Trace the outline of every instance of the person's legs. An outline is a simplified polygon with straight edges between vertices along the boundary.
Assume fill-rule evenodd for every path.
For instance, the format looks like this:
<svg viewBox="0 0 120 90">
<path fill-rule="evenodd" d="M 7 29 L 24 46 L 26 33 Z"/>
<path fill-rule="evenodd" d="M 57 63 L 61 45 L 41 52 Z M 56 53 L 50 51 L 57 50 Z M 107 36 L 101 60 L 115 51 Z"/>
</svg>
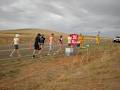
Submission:
<svg viewBox="0 0 120 90">
<path fill-rule="evenodd" d="M 57 52 L 60 52 L 63 48 L 63 44 L 59 44 L 59 48 L 58 48 Z"/>
<path fill-rule="evenodd" d="M 52 44 L 49 44 L 49 49 L 48 54 L 49 56 L 52 50 Z"/>
<path fill-rule="evenodd" d="M 84 42 L 80 41 L 80 48 L 83 48 L 83 43 Z"/>
<path fill-rule="evenodd" d="M 15 50 L 18 57 L 20 57 L 19 49 L 19 45 L 15 45 Z"/>
<path fill-rule="evenodd" d="M 33 57 L 34 59 L 35 57 L 37 49 L 38 51 L 39 49 L 39 45 L 35 44 L 34 46 Z"/>
<path fill-rule="evenodd" d="M 34 49 L 33 54 L 33 59 L 35 57 L 36 49 Z"/>
<path fill-rule="evenodd" d="M 33 57 L 34 59 L 36 52 L 37 48 L 37 44 L 36 46 L 35 44 L 33 53 Z"/>
<path fill-rule="evenodd" d="M 14 52 L 15 52 L 15 49 L 11 52 L 10 57 L 12 57 Z"/>
<path fill-rule="evenodd" d="M 11 52 L 10 57 L 12 57 L 14 53 L 14 51 L 15 53 L 18 48 L 19 48 L 18 45 L 14 45 L 14 50 Z"/>
<path fill-rule="evenodd" d="M 58 48 L 54 46 L 56 45 L 52 45 L 52 51 L 51 51 L 53 54 L 54 56 L 56 53 L 56 48 Z"/>
<path fill-rule="evenodd" d="M 21 56 L 19 50 L 20 49 L 16 49 L 17 55 L 19 58 Z"/>
<path fill-rule="evenodd" d="M 41 54 L 42 46 L 41 44 L 39 47 L 38 55 Z"/>
</svg>

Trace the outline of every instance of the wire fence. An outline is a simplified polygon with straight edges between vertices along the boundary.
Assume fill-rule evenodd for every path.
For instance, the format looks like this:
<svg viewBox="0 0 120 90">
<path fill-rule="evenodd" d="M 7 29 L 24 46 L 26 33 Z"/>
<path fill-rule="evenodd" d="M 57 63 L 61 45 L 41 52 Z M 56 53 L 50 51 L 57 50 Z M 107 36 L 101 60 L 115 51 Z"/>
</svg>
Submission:
<svg viewBox="0 0 120 90">
<path fill-rule="evenodd" d="M 20 48 L 19 46 L 20 50 L 19 48 L 21 55 L 21 57 L 25 57 L 32 56 L 32 55 L 34 48 L 33 46 L 35 45 L 31 44 L 31 45 L 28 43 L 24 43 L 26 44 L 20 44 Z M 11 59 L 11 57 L 10 58 L 9 56 L 11 52 L 14 48 L 14 46 L 12 45 L 7 45 L 5 46 L 0 46 L 0 60 Z M 48 53 L 49 47 L 48 43 L 47 42 L 44 46 L 44 49 L 42 51 L 43 55 L 46 55 Z M 91 41 L 83 43 L 86 45 L 90 45 L 91 46 L 95 45 L 95 42 Z M 56 52 L 58 48 L 59 50 L 59 44 L 55 44 L 54 46 Z M 65 50 L 66 46 L 67 48 L 67 43 L 65 43 L 64 46 L 63 50 Z M 105 40 L 104 42 L 102 42 L 104 45 Z M 12 57 L 13 58 L 18 58 L 16 57 Z"/>
<path fill-rule="evenodd" d="M 0 60 L 14 59 L 17 58 L 15 54 L 14 55 L 13 57 L 9 57 L 10 54 L 14 48 L 14 46 L 12 45 L 8 46 L 0 46 Z M 21 58 L 24 57 L 30 57 L 31 56 L 32 57 L 33 52 L 34 48 L 32 44 L 32 48 L 31 46 L 30 48 L 28 44 L 22 44 L 21 46 L 20 44 L 19 52 L 20 50 Z M 42 50 L 42 55 L 47 55 L 48 51 L 49 51 L 49 45 L 47 44 L 45 44 Z M 60 48 L 59 45 L 55 44 L 54 47 L 54 52 L 55 52 Z M 63 51 L 64 49 L 67 45 L 68 44 L 64 44 L 64 46 Z"/>
</svg>

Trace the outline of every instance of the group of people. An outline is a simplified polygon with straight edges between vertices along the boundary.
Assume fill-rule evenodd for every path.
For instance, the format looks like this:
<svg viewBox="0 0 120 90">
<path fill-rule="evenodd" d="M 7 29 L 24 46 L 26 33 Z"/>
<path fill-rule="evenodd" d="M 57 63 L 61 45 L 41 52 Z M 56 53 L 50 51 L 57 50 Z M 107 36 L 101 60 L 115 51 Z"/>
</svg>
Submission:
<svg viewBox="0 0 120 90">
<path fill-rule="evenodd" d="M 58 40 L 55 39 L 54 34 L 53 32 L 49 37 L 48 40 L 48 45 L 49 43 L 48 48 L 49 46 L 48 54 L 46 55 L 50 55 L 53 54 L 51 53 L 56 54 L 56 52 L 60 52 L 58 51 L 62 50 L 63 46 L 64 46 L 63 43 L 63 37 L 61 34 Z M 33 59 L 35 56 L 40 54 L 44 46 L 44 45 L 46 38 L 45 39 L 44 35 L 38 34 L 35 39 L 34 48 L 33 55 Z M 58 50 L 55 52 L 54 49 L 54 47 L 57 43 L 59 46 Z M 37 55 L 36 53 L 37 50 L 38 52 L 38 53 Z"/>
<path fill-rule="evenodd" d="M 48 39 L 48 47 L 49 47 L 47 55 L 56 54 L 58 52 L 59 52 L 64 49 L 64 40 L 62 35 L 59 36 L 59 38 L 55 38 L 54 35 L 54 34 L 53 32 L 52 35 L 51 33 Z M 45 44 L 46 39 L 44 35 L 45 34 L 41 34 L 39 32 L 35 38 L 34 43 L 34 48 L 32 57 L 34 58 L 38 55 L 41 54 L 42 51 Z M 74 34 L 70 34 L 67 39 L 68 46 L 67 44 L 67 46 L 71 47 L 76 46 L 82 48 L 83 48 L 85 39 L 84 40 L 84 35 L 80 34 L 81 35 Z M 21 56 L 19 50 L 19 44 L 20 38 L 19 40 L 20 35 L 18 34 L 16 34 L 13 40 L 14 48 L 15 49 L 11 52 L 10 57 L 14 56 L 13 55 L 15 51 L 16 52 L 18 57 L 19 57 Z M 99 45 L 100 43 L 100 37 L 98 34 L 96 37 L 96 44 Z M 55 47 L 53 46 L 58 45 L 60 45 L 56 48 L 58 49 L 55 51 Z"/>
<path fill-rule="evenodd" d="M 46 55 L 51 55 L 52 53 L 55 54 L 60 51 L 61 51 L 64 46 L 63 43 L 63 37 L 64 36 L 60 35 L 59 39 L 56 40 L 54 36 L 54 33 L 53 33 L 49 36 L 48 41 L 48 45 L 49 43 L 48 48 L 49 46 L 48 54 Z M 39 32 L 35 38 L 34 43 L 33 47 L 34 46 L 33 54 L 32 57 L 34 58 L 38 55 L 40 55 L 44 46 L 46 39 L 44 35 L 45 34 L 41 34 Z M 16 51 L 16 53 L 19 58 L 21 56 L 19 51 L 19 47 L 20 37 L 19 39 L 20 35 L 18 34 L 16 34 L 13 40 L 14 49 L 10 54 L 10 56 L 11 58 Z M 54 48 L 55 44 L 58 44 L 59 45 L 59 49 L 58 47 L 57 50 L 58 51 L 54 52 Z"/>
<path fill-rule="evenodd" d="M 33 58 L 34 58 L 36 54 L 36 52 L 37 50 L 39 55 L 40 54 L 42 49 L 43 49 L 44 43 L 45 43 L 45 39 L 44 35 L 39 33 L 40 34 L 36 34 L 38 35 L 36 36 L 34 45 Z"/>
</svg>

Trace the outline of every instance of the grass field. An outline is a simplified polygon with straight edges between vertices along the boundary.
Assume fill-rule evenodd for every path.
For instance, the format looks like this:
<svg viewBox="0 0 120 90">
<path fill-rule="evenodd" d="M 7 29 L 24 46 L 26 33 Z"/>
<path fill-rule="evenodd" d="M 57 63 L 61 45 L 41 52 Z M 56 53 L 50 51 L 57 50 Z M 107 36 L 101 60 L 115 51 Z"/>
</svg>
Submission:
<svg viewBox="0 0 120 90">
<path fill-rule="evenodd" d="M 114 44 L 110 41 L 108 40 L 104 40 L 106 41 L 102 41 L 102 42 L 99 46 L 87 41 L 86 43 L 90 43 L 90 47 L 87 51 L 87 49 L 82 49 L 78 48 L 75 56 L 69 56 L 71 57 L 64 56 L 64 50 L 59 53 L 55 55 L 48 56 L 44 55 L 41 55 L 33 60 L 31 57 L 23 57 L 19 59 L 0 60 L 0 90 L 120 90 L 120 44 Z"/>
</svg>

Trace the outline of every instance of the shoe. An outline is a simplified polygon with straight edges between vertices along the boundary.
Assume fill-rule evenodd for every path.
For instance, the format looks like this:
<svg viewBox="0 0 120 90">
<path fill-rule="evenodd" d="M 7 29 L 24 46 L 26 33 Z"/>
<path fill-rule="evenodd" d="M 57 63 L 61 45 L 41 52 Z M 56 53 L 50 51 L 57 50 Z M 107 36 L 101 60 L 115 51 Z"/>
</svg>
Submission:
<svg viewBox="0 0 120 90">
<path fill-rule="evenodd" d="M 59 51 L 56 51 L 56 53 L 59 53 Z"/>
<path fill-rule="evenodd" d="M 33 55 L 32 58 L 35 58 L 35 55 Z"/>
<path fill-rule="evenodd" d="M 12 55 L 9 55 L 9 57 L 12 57 Z"/>
<path fill-rule="evenodd" d="M 47 55 L 49 56 L 51 54 L 48 53 Z"/>
<path fill-rule="evenodd" d="M 56 53 L 53 53 L 53 55 L 56 55 Z"/>
</svg>

